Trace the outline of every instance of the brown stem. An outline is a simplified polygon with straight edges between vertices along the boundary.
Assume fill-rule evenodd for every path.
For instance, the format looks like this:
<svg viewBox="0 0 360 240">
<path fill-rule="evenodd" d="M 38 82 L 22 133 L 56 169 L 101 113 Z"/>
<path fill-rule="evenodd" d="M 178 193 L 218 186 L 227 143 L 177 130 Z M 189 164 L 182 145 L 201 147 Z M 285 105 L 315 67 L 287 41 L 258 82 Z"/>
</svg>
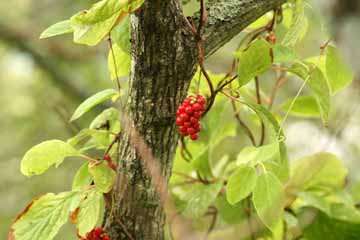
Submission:
<svg viewBox="0 0 360 240">
<path fill-rule="evenodd" d="M 259 79 L 256 75 L 255 80 L 256 92 L 256 96 L 257 104 L 261 105 L 262 101 L 261 102 L 260 86 Z M 263 120 L 261 119 L 260 118 L 261 124 L 261 135 L 260 139 L 259 146 L 263 145 L 265 140 L 265 125 Z"/>
<path fill-rule="evenodd" d="M 243 129 L 245 133 L 249 138 L 253 146 L 256 146 L 256 143 L 255 138 L 252 132 L 249 127 L 245 124 L 240 117 L 239 113 L 236 107 L 235 101 L 233 100 L 231 100 L 233 109 L 234 111 L 235 117 L 240 125 Z"/>
</svg>

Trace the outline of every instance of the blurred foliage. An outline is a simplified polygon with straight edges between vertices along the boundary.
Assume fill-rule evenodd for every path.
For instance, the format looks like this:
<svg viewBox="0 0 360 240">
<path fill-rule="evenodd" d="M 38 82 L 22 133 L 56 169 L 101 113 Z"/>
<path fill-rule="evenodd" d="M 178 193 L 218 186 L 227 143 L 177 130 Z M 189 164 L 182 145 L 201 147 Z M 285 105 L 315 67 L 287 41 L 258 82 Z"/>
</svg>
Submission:
<svg viewBox="0 0 360 240">
<path fill-rule="evenodd" d="M 73 13 L 86 8 L 95 1 L 87 0 L 14 0 L 0 2 L 0 79 L 0 133 L 0 181 L 0 238 L 5 239 L 12 219 L 33 197 L 49 191 L 60 192 L 70 188 L 72 179 L 81 162 L 77 160 L 64 162 L 61 168 L 49 170 L 45 175 L 28 179 L 20 174 L 20 159 L 28 148 L 46 139 L 68 139 L 78 127 L 84 128 L 95 114 L 87 116 L 75 125 L 67 123 L 74 109 L 84 98 L 113 85 L 107 70 L 107 49 L 104 42 L 95 49 L 73 44 L 68 35 L 50 40 L 38 40 L 41 31 L 58 20 L 69 18 Z M 350 185 L 360 179 L 356 172 L 360 169 L 360 110 L 358 105 L 360 86 L 358 78 L 352 86 L 332 99 L 333 109 L 331 113 L 328 128 L 323 127 L 319 120 L 290 118 L 285 127 L 290 159 L 307 156 L 319 150 L 326 150 L 335 153 L 343 159 L 350 170 Z M 360 32 L 352 29 L 360 29 L 360 17 L 353 16 L 343 19 L 341 24 L 330 24 L 334 19 L 330 6 L 332 1 L 314 0 L 311 8 L 306 11 L 311 22 L 308 34 L 297 50 L 301 58 L 308 58 L 319 51 L 319 46 L 326 40 L 329 33 L 334 35 L 348 62 L 356 73 L 360 72 L 358 62 L 360 50 L 356 47 Z M 226 134 L 230 135 L 218 143 L 214 143 L 210 161 L 228 161 L 224 159 L 217 159 L 226 152 L 229 158 L 237 155 L 239 147 L 250 144 L 235 122 L 212 134 Z M 207 61 L 208 68 L 215 73 L 227 71 L 233 58 L 232 54 L 243 34 L 239 34 L 235 39 L 225 46 Z M 223 199 L 217 199 L 216 206 L 223 209 L 227 209 L 218 224 L 220 229 L 229 221 L 243 221 L 241 216 L 231 217 L 231 212 L 245 206 L 231 206 Z M 281 90 L 276 103 L 286 103 L 290 97 L 295 95 L 300 83 L 292 81 Z M 268 74 L 260 80 L 264 91 L 268 93 L 273 85 L 273 75 Z M 174 169 L 179 172 L 187 172 L 191 170 L 189 163 L 176 159 Z M 74 239 L 74 227 L 68 226 L 61 233 L 57 239 Z M 224 230 L 214 232 L 212 239 L 220 239 L 238 234 Z M 196 1 L 190 1 L 185 10 L 190 15 L 198 6 Z M 233 116 L 228 112 L 221 112 L 221 120 L 226 122 Z M 252 118 L 246 119 L 247 124 L 253 128 L 257 123 L 255 114 Z M 204 129 L 214 125 L 214 115 L 210 120 L 204 122 Z M 321 215 L 316 218 L 316 223 L 328 220 L 326 216 Z M 175 184 L 182 180 L 175 174 L 170 183 Z M 204 147 L 193 144 L 190 149 L 194 152 Z M 209 166 L 197 166 L 195 161 L 195 167 L 208 170 Z M 223 169 L 218 169 L 213 174 L 217 177 Z M 341 220 L 333 227 L 341 227 Z M 76 89 L 75 93 L 69 90 L 69 86 Z M 41 60 L 52 64 L 44 66 Z M 210 136 L 202 136 L 204 142 Z M 192 208 L 184 211 L 192 213 Z M 308 227 L 306 231 L 311 232 L 312 228 Z"/>
</svg>

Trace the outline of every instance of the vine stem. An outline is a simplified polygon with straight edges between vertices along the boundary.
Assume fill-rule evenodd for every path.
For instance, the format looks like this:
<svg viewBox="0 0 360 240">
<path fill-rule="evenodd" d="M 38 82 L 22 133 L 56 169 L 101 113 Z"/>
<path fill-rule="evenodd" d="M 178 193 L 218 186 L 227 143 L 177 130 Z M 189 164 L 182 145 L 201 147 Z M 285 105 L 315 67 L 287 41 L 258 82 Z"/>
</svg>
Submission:
<svg viewBox="0 0 360 240">
<path fill-rule="evenodd" d="M 240 117 L 239 113 L 236 107 L 235 101 L 232 99 L 231 98 L 232 106 L 234 111 L 235 117 L 244 130 L 246 135 L 248 136 L 253 146 L 256 146 L 256 143 L 255 138 L 252 132 L 249 127 L 245 124 Z"/>
<path fill-rule="evenodd" d="M 256 94 L 256 96 L 257 104 L 261 105 L 262 103 L 261 99 L 260 88 L 259 78 L 257 75 L 255 78 Z M 263 120 L 261 119 L 260 118 L 261 124 L 261 135 L 260 139 L 259 146 L 263 145 L 265 140 L 265 125 Z"/>
<path fill-rule="evenodd" d="M 111 33 L 109 33 L 108 41 L 110 50 L 111 52 L 112 57 L 114 65 L 114 69 L 116 78 L 116 81 L 119 93 L 120 93 L 121 89 L 120 78 L 119 78 L 117 66 L 115 54 L 113 47 L 112 39 L 111 37 Z"/>
<path fill-rule="evenodd" d="M 292 101 L 282 121 L 280 125 L 280 126 L 279 130 L 277 134 L 279 137 L 283 129 L 285 123 L 290 113 L 290 112 L 294 105 L 296 101 L 299 97 L 300 95 L 307 83 L 310 78 L 311 74 L 309 74 L 309 76 L 305 79 L 303 83 L 299 89 L 296 95 Z"/>
<path fill-rule="evenodd" d="M 296 95 L 292 101 L 282 121 L 277 135 L 280 136 L 281 133 L 283 129 L 285 123 L 290 113 L 290 112 L 294 105 L 296 101 L 299 97 L 305 86 L 309 80 L 312 75 L 315 68 L 312 67 L 309 71 L 309 74 L 299 89 Z M 318 65 L 320 64 L 321 58 L 325 52 L 325 50 L 330 43 L 331 42 L 331 38 L 330 38 L 320 46 L 320 55 L 318 61 Z"/>
</svg>

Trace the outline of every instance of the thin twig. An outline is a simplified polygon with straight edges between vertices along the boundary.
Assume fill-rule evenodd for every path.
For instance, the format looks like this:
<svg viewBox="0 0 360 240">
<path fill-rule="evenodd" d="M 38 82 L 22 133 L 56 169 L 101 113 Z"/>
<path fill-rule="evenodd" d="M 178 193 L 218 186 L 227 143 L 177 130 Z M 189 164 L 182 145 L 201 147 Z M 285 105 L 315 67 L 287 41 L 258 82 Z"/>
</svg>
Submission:
<svg viewBox="0 0 360 240">
<path fill-rule="evenodd" d="M 204 240 L 207 240 L 210 234 L 213 230 L 215 227 L 217 219 L 218 214 L 218 210 L 215 208 L 214 207 L 214 212 L 210 213 L 212 214 L 212 220 L 205 236 Z"/>
<path fill-rule="evenodd" d="M 110 152 L 112 148 L 115 144 L 116 143 L 120 140 L 120 133 L 116 134 L 114 139 L 113 140 L 110 144 L 105 152 L 105 156 L 107 154 L 109 154 L 109 152 Z"/>
<path fill-rule="evenodd" d="M 247 214 L 247 220 L 250 236 L 252 240 L 255 240 L 256 238 L 254 234 L 255 233 L 252 227 L 252 225 L 251 218 L 252 220 L 251 213 L 252 209 L 251 205 L 251 201 L 250 198 L 247 198 L 246 200 L 247 206 L 245 210 L 244 209 L 246 216 Z"/>
</svg>

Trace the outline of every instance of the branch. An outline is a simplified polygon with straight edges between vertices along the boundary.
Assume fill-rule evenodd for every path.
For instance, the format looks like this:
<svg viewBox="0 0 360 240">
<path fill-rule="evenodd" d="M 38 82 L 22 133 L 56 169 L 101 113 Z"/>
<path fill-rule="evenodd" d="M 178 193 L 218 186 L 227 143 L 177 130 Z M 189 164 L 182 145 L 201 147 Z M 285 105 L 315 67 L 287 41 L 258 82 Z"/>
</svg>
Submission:
<svg viewBox="0 0 360 240">
<path fill-rule="evenodd" d="M 40 54 L 38 50 L 26 39 L 24 39 L 24 35 L 20 32 L 18 32 L 4 25 L 0 24 L 0 40 L 16 48 L 20 51 L 30 54 L 36 64 L 47 73 L 48 73 L 53 84 L 59 88 L 62 92 L 75 100 L 79 102 L 86 98 L 86 95 L 77 87 L 71 83 L 70 79 L 65 75 L 61 71 L 58 66 L 57 62 L 52 58 Z"/>
<path fill-rule="evenodd" d="M 269 11 L 277 8 L 287 1 L 285 0 L 223 0 L 221 1 L 214 1 L 208 4 L 208 23 L 204 30 L 203 36 L 205 40 L 204 46 L 205 48 L 205 56 L 208 57 L 230 40 L 250 24 Z M 195 19 L 196 23 L 200 21 L 200 13 L 197 13 Z"/>
</svg>

